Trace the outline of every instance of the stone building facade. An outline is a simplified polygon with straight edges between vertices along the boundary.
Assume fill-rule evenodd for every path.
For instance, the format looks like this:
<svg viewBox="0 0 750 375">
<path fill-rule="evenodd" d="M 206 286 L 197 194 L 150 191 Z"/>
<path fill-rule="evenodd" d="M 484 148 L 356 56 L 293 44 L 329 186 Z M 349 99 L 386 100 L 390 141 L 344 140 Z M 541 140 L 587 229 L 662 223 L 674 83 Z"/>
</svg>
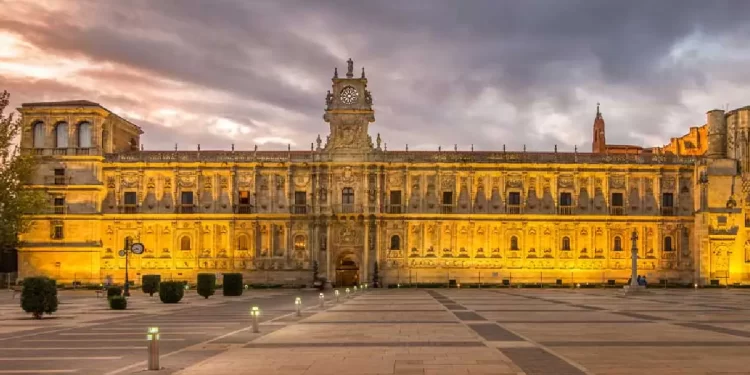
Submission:
<svg viewBox="0 0 750 375">
<path fill-rule="evenodd" d="M 608 153 L 600 143 L 589 153 L 436 150 L 432 152 L 387 150 L 378 134 L 373 142 L 367 127 L 376 119 L 364 69 L 356 77 L 351 59 L 344 77 L 335 73 L 325 101 L 324 120 L 330 125 L 329 135 L 312 144 L 310 150 L 253 151 L 143 151 L 140 147 L 141 128 L 98 105 L 87 101 L 24 104 L 20 109 L 26 125 L 21 147 L 41 157 L 42 165 L 29 188 L 46 190 L 50 200 L 49 211 L 34 217 L 34 228 L 23 236 L 19 256 L 20 277 L 43 274 L 65 281 L 100 282 L 108 277 L 123 280 L 126 260 L 117 253 L 128 241 L 144 243 L 146 252 L 130 259 L 130 279 L 147 274 L 161 274 L 163 278 L 194 280 L 197 273 L 242 272 L 251 283 L 310 284 L 314 262 L 318 262 L 320 274 L 340 286 L 370 280 L 376 263 L 385 283 L 434 282 L 531 283 L 624 281 L 629 277 L 631 236 L 637 232 L 638 266 L 653 283 L 661 279 L 687 283 L 733 283 L 750 281 L 750 238 L 747 234 L 750 180 L 747 176 L 750 108 L 708 112 L 705 153 L 645 152 Z M 597 109 L 595 131 L 604 139 L 603 116 Z"/>
</svg>

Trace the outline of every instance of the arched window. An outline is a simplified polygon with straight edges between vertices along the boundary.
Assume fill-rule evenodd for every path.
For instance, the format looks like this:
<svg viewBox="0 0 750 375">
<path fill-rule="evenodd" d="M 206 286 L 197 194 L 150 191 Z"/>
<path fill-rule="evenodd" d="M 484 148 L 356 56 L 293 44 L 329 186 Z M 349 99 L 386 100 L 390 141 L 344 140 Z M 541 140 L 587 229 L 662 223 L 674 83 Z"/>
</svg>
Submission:
<svg viewBox="0 0 750 375">
<path fill-rule="evenodd" d="M 306 250 L 306 237 L 303 235 L 298 235 L 294 237 L 294 250 L 297 251 L 302 251 Z"/>
<path fill-rule="evenodd" d="M 342 204 L 347 205 L 355 204 L 354 203 L 354 192 L 353 188 L 349 187 L 345 187 L 342 191 Z"/>
<path fill-rule="evenodd" d="M 562 238 L 561 250 L 570 250 L 570 238 L 566 236 Z"/>
<path fill-rule="evenodd" d="M 400 238 L 398 235 L 394 235 L 391 237 L 390 246 L 390 250 L 400 250 Z"/>
<path fill-rule="evenodd" d="M 622 249 L 622 242 L 621 237 L 617 236 L 615 236 L 614 239 L 614 250 L 617 251 L 621 251 Z"/>
<path fill-rule="evenodd" d="M 510 250 L 519 250 L 518 241 L 517 237 L 516 236 L 512 236 L 510 239 Z"/>
<path fill-rule="evenodd" d="M 245 235 L 241 235 L 237 237 L 237 250 L 247 250 L 249 249 L 248 244 L 248 237 Z"/>
<path fill-rule="evenodd" d="M 68 132 L 68 125 L 65 121 L 57 124 L 55 129 L 56 137 L 56 148 L 65 148 L 69 147 L 68 139 L 69 141 Z"/>
<path fill-rule="evenodd" d="M 81 122 L 78 126 L 78 148 L 88 148 L 92 147 L 92 125 L 88 122 Z"/>
<path fill-rule="evenodd" d="M 180 249 L 183 250 L 191 250 L 191 240 L 189 236 L 185 235 L 186 236 L 181 237 L 180 242 Z"/>
<path fill-rule="evenodd" d="M 663 250 L 666 251 L 671 251 L 675 250 L 673 248 L 672 237 L 670 236 L 665 236 L 663 242 Z"/>
<path fill-rule="evenodd" d="M 43 122 L 39 121 L 34 124 L 32 128 L 33 130 L 33 148 L 45 148 L 45 126 Z"/>
</svg>

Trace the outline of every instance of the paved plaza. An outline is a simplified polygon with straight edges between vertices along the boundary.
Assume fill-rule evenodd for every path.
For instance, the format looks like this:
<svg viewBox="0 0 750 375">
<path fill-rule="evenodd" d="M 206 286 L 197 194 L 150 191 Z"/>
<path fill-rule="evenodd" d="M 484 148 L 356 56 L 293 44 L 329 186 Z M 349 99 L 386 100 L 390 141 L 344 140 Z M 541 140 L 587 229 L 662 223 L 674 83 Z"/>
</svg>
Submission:
<svg viewBox="0 0 750 375">
<path fill-rule="evenodd" d="M 206 300 L 191 293 L 178 305 L 165 305 L 138 292 L 131 299 L 132 310 L 115 312 L 107 309 L 105 299 L 96 299 L 91 292 L 62 292 L 59 312 L 41 322 L 26 318 L 8 292 L 0 295 L 0 374 L 45 373 L 122 374 L 146 372 L 145 328 L 154 325 L 161 327 L 162 370 L 150 373 L 191 375 L 250 374 L 597 374 L 750 374 L 747 357 L 750 344 L 750 289 L 650 289 L 647 295 L 625 296 L 617 289 L 393 289 L 368 291 L 337 303 L 329 290 L 324 308 L 318 307 L 317 292 L 285 290 L 251 290 L 242 297 L 215 296 Z M 248 311 L 253 304 L 262 308 L 260 334 L 251 333 Z M 304 309 L 301 318 L 295 315 L 293 302 L 295 296 L 302 296 Z"/>
</svg>

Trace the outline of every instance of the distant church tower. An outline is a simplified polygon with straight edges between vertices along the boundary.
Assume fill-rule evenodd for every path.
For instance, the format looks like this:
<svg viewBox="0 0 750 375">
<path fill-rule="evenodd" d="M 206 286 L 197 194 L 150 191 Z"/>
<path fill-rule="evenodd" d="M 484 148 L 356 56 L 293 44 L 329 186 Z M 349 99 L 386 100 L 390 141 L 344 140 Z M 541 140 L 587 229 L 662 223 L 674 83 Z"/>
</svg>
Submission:
<svg viewBox="0 0 750 375">
<path fill-rule="evenodd" d="M 592 153 L 606 153 L 605 125 L 605 123 L 599 108 L 599 103 L 597 103 L 597 110 L 595 119 L 593 127 L 593 132 Z"/>
</svg>

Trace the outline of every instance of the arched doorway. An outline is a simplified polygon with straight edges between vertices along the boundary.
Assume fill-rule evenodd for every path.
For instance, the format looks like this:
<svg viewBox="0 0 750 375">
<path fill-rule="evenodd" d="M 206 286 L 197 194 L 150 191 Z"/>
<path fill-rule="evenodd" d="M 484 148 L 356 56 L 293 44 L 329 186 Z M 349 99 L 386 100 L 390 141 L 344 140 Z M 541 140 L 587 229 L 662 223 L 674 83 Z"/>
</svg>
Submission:
<svg viewBox="0 0 750 375">
<path fill-rule="evenodd" d="M 357 285 L 359 284 L 359 267 L 353 257 L 349 255 L 341 255 L 336 264 L 336 278 L 335 282 L 337 287 L 345 287 Z"/>
</svg>

